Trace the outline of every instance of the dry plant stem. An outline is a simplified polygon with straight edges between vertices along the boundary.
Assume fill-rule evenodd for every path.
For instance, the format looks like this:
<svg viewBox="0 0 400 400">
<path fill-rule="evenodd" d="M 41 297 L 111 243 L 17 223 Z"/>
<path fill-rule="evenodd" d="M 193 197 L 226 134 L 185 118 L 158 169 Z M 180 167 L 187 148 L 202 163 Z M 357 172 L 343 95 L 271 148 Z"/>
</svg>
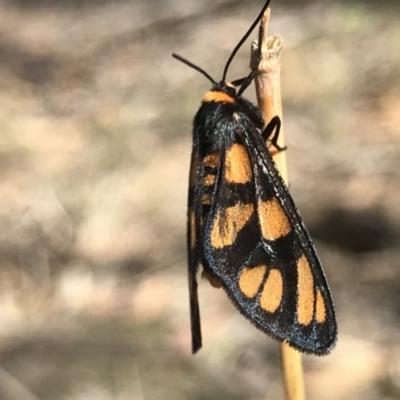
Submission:
<svg viewBox="0 0 400 400">
<path fill-rule="evenodd" d="M 280 146 L 284 147 L 280 78 L 280 66 L 281 68 L 280 54 L 283 44 L 283 40 L 277 36 L 267 38 L 266 34 L 270 11 L 271 10 L 267 9 L 261 22 L 260 28 L 261 52 L 261 60 L 255 80 L 257 97 L 259 106 L 263 115 L 264 121 L 268 122 L 275 116 L 279 116 L 282 122 L 278 142 Z M 282 370 L 286 399 L 289 400 L 304 400 L 305 396 L 302 366 L 301 353 L 282 343 L 281 345 L 281 356 Z M 274 160 L 284 181 L 288 183 L 285 152 L 280 152 L 274 155 Z M 256 59 L 258 44 L 252 43 L 252 62 Z"/>
<path fill-rule="evenodd" d="M 281 64 L 280 57 L 280 52 L 283 46 L 283 40 L 279 36 L 267 37 L 267 27 L 270 13 L 270 9 L 267 9 L 260 24 L 260 31 L 259 38 L 261 38 L 261 61 L 259 65 L 257 74 L 255 78 L 256 92 L 259 106 L 263 115 L 264 121 L 268 122 L 275 116 L 279 116 L 282 122 L 282 106 L 281 100 L 280 77 Z M 286 152 L 281 152 L 274 156 L 274 160 L 278 167 L 282 177 L 287 185 L 288 181 L 286 163 Z M 282 123 L 278 139 L 278 143 L 282 148 L 284 145 L 284 128 Z M 253 42 L 252 47 L 252 63 L 256 59 L 258 44 Z"/>
<path fill-rule="evenodd" d="M 281 359 L 283 378 L 285 390 L 285 395 L 287 400 L 304 400 L 305 398 L 304 382 L 302 364 L 302 357 L 301 353 L 295 350 L 284 343 L 280 343 L 280 347 Z"/>
</svg>

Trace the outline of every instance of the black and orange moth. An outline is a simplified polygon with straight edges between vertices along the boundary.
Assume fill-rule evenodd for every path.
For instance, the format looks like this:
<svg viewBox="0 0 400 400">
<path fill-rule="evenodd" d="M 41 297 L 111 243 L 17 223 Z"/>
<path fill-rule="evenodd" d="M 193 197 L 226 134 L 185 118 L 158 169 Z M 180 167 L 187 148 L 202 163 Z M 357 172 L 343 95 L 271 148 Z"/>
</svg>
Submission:
<svg viewBox="0 0 400 400">
<path fill-rule="evenodd" d="M 214 286 L 223 288 L 240 312 L 256 327 L 270 336 L 303 352 L 318 355 L 328 354 L 334 348 L 337 338 L 337 326 L 330 291 L 313 243 L 293 200 L 271 156 L 271 151 L 282 151 L 277 142 L 281 120 L 276 116 L 265 126 L 259 108 L 241 96 L 254 78 L 261 56 L 260 51 L 254 67 L 247 77 L 228 83 L 225 78 L 232 59 L 258 23 L 269 4 L 268 0 L 252 25 L 233 51 L 226 64 L 221 82 L 217 82 L 204 70 L 178 55 L 173 56 L 204 75 L 212 84 L 212 88 L 204 96 L 193 123 L 193 144 L 190 170 L 188 204 L 188 270 L 193 354 L 202 347 L 197 276 L 199 264 L 203 265 L 203 274 Z"/>
</svg>

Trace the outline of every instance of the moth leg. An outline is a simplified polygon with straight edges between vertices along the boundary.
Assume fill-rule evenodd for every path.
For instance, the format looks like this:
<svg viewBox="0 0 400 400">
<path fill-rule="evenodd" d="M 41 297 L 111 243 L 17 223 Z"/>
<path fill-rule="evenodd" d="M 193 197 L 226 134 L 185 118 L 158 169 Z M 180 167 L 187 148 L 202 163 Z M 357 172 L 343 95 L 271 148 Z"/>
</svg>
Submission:
<svg viewBox="0 0 400 400">
<path fill-rule="evenodd" d="M 248 77 L 243 77 L 245 78 L 241 78 L 233 81 L 229 83 L 232 83 L 230 84 L 236 87 L 237 86 L 241 86 L 246 79 Z"/>
<path fill-rule="evenodd" d="M 262 133 L 262 136 L 265 141 L 269 140 L 272 146 L 273 145 L 277 151 L 275 154 L 276 154 L 282 151 L 284 151 L 288 148 L 286 146 L 282 147 L 278 145 L 277 141 L 278 139 L 281 126 L 281 121 L 279 117 L 275 115 L 264 129 Z"/>
</svg>

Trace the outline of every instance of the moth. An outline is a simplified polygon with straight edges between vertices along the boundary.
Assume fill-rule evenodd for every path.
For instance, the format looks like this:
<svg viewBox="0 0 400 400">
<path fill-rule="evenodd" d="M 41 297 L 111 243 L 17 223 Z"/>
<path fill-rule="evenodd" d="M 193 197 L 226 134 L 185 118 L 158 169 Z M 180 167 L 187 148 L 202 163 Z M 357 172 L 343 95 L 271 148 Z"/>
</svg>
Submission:
<svg viewBox="0 0 400 400">
<path fill-rule="evenodd" d="M 212 88 L 204 96 L 193 123 L 193 144 L 190 169 L 187 224 L 188 266 L 192 343 L 192 353 L 198 352 L 202 345 L 197 276 L 200 263 L 203 268 L 203 276 L 207 277 L 213 286 L 222 287 L 238 310 L 257 328 L 278 341 L 283 341 L 300 351 L 317 355 L 327 354 L 334 348 L 337 338 L 337 327 L 332 299 L 325 275 L 310 236 L 297 208 L 273 160 L 271 153 L 284 150 L 277 143 L 281 121 L 276 116 L 265 126 L 260 109 L 241 95 L 254 79 L 261 56 L 259 51 L 257 61 L 248 76 L 230 83 L 226 81 L 227 71 L 234 56 L 258 23 L 269 4 L 268 0 L 247 32 L 234 49 L 226 64 L 221 81 L 217 82 L 206 71 L 175 53 L 173 57 L 200 72 L 212 83 Z"/>
</svg>

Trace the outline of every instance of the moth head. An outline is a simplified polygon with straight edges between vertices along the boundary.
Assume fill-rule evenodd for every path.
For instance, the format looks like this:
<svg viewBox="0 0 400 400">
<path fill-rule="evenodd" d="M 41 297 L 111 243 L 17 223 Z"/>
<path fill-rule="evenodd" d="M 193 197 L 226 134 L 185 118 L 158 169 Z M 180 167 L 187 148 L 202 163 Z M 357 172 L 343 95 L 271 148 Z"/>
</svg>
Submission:
<svg viewBox="0 0 400 400">
<path fill-rule="evenodd" d="M 236 98 L 236 90 L 235 86 L 231 83 L 222 81 L 220 81 L 218 85 L 212 88 L 212 91 L 220 91 L 225 93 L 233 98 Z"/>
</svg>

